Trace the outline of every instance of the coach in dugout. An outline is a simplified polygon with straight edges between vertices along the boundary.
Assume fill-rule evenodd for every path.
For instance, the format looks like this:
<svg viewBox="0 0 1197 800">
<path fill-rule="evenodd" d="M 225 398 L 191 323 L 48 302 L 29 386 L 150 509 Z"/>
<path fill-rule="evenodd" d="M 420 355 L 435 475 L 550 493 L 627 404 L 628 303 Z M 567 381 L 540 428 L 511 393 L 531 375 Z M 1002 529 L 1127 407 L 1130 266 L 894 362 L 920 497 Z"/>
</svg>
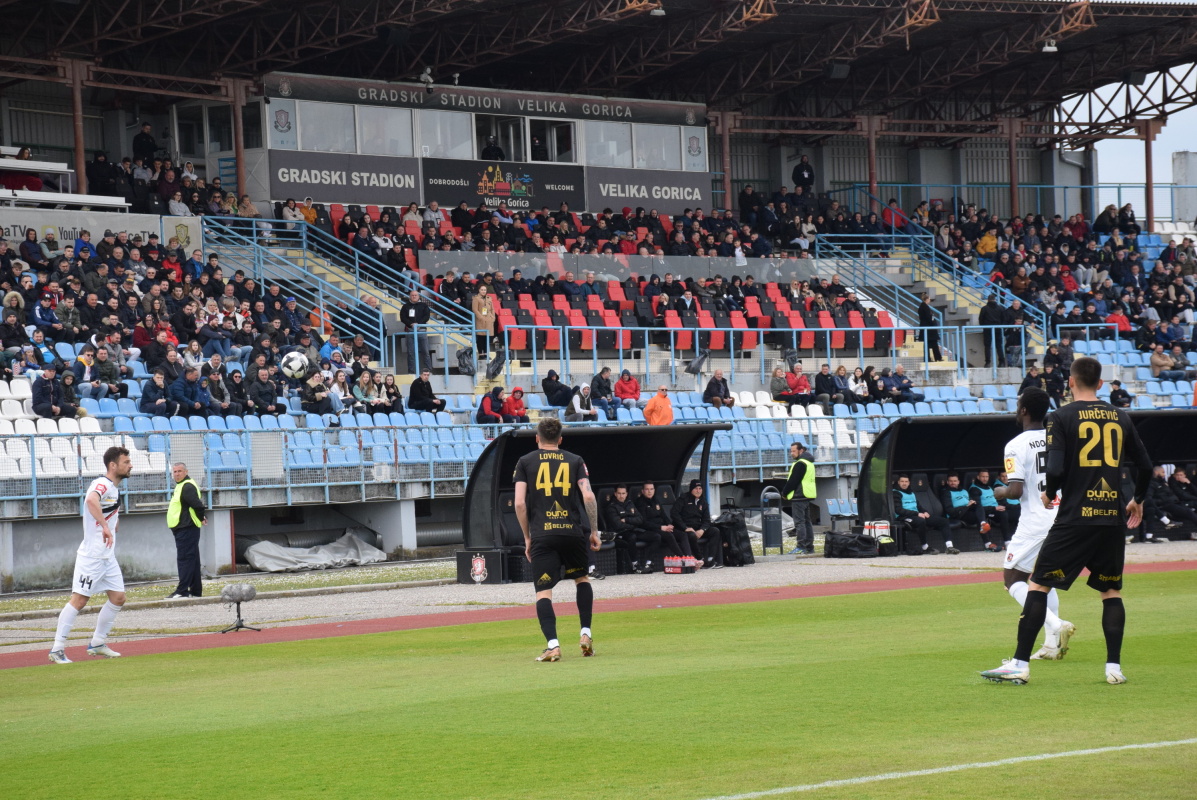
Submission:
<svg viewBox="0 0 1197 800">
<path fill-rule="evenodd" d="M 168 507 L 167 522 L 176 540 L 179 586 L 167 599 L 198 597 L 202 595 L 201 567 L 199 550 L 200 528 L 206 521 L 206 510 L 202 503 L 198 485 L 189 477 L 186 463 L 179 462 L 172 465 L 172 476 L 175 482 L 173 494 Z"/>
</svg>

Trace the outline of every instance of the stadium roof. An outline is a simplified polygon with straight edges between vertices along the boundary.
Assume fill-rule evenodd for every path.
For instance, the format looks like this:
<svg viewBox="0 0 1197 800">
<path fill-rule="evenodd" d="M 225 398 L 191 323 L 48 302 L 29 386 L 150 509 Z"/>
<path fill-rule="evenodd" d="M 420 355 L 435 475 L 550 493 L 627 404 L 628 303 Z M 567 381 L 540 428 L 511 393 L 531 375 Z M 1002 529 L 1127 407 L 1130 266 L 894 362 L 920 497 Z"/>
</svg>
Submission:
<svg viewBox="0 0 1197 800">
<path fill-rule="evenodd" d="M 1081 130 L 1111 132 L 1119 121 L 1161 116 L 1197 103 L 1197 5 L 1174 3 L 1053 2 L 1049 0 L 563 0 L 533 3 L 504 0 L 405 0 L 296 3 L 292 0 L 47 0 L 8 15 L 10 30 L 0 46 L 0 78 L 70 81 L 63 58 L 86 65 L 85 86 L 141 95 L 233 97 L 222 78 L 256 78 L 275 70 L 410 81 L 427 65 L 439 83 L 459 72 L 462 85 L 702 101 L 716 109 L 745 109 L 792 118 L 846 120 L 862 114 L 885 114 L 897 119 L 976 120 L 1005 116 L 1045 119 L 1054 110 Z M 1093 105 L 1087 93 L 1116 82 L 1128 88 Z M 1163 71 L 1166 76 L 1139 86 L 1145 75 Z M 0 0 L 15 11 L 15 0 Z"/>
</svg>

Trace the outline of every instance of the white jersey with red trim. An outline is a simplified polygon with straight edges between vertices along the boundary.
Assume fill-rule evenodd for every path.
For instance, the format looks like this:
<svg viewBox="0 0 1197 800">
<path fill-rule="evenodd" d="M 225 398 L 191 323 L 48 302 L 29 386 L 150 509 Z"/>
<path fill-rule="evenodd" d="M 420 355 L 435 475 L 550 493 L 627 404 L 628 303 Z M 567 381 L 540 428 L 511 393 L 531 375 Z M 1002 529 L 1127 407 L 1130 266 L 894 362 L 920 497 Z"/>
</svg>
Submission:
<svg viewBox="0 0 1197 800">
<path fill-rule="evenodd" d="M 90 485 L 84 498 L 83 517 L 84 538 L 77 552 L 79 556 L 90 558 L 113 558 L 115 551 L 115 539 L 120 506 L 118 489 L 115 483 L 103 476 L 98 478 Z M 98 495 L 101 509 L 108 526 L 113 535 L 113 547 L 109 548 L 105 546 L 99 520 L 95 519 L 86 503 L 93 493 Z"/>
<path fill-rule="evenodd" d="M 1021 481 L 1024 485 L 1016 536 L 1042 542 L 1054 523 L 1059 505 L 1058 493 L 1050 510 L 1044 507 L 1040 499 L 1045 489 L 1046 471 L 1046 437 L 1045 430 L 1026 430 L 1006 444 L 1004 466 L 1009 481 Z"/>
</svg>

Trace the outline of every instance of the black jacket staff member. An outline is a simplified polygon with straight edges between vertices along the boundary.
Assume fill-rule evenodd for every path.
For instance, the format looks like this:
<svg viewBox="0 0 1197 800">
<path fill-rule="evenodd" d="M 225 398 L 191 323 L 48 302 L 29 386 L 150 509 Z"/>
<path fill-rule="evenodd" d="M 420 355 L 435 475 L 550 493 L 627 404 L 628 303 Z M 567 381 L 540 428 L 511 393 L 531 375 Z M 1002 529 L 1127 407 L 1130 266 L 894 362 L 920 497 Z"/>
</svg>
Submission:
<svg viewBox="0 0 1197 800">
<path fill-rule="evenodd" d="M 671 518 L 676 532 L 680 532 L 688 537 L 691 550 L 698 559 L 703 562 L 702 566 L 718 569 L 724 566 L 722 538 L 720 529 L 712 523 L 709 507 L 703 496 L 703 484 L 699 479 L 695 479 L 690 481 L 688 493 L 677 500 L 671 509 Z"/>
<path fill-rule="evenodd" d="M 551 662 L 560 660 L 560 648 L 556 633 L 556 619 L 552 604 L 552 590 L 562 575 L 576 583 L 576 599 L 581 623 L 580 646 L 583 656 L 594 655 L 591 631 L 593 592 L 588 576 L 587 538 L 592 551 L 600 549 L 597 501 L 591 487 L 585 462 L 581 457 L 558 448 L 563 434 L 561 422 L 555 418 L 543 420 L 537 426 L 536 440 L 538 449 L 520 458 L 515 467 L 515 511 L 525 539 L 525 554 L 531 566 L 536 592 L 537 617 L 548 644 L 536 661 Z"/>
<path fill-rule="evenodd" d="M 206 510 L 201 500 L 198 485 L 189 476 L 186 464 L 179 462 L 172 465 L 172 476 L 175 486 L 168 508 L 167 523 L 175 537 L 179 578 L 178 587 L 167 599 L 202 596 L 201 564 L 199 550 L 200 528 L 206 521 Z"/>
</svg>

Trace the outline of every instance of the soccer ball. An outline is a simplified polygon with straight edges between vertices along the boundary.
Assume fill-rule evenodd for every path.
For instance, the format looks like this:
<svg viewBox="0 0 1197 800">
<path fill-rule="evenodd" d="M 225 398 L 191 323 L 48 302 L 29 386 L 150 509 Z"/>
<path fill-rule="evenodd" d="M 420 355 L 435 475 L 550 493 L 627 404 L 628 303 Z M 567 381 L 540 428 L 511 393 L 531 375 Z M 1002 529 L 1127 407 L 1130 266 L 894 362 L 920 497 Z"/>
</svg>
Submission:
<svg viewBox="0 0 1197 800">
<path fill-rule="evenodd" d="M 283 357 L 280 363 L 280 371 L 286 376 L 293 379 L 302 379 L 308 374 L 309 368 L 309 360 L 306 355 L 300 352 L 290 352 Z"/>
</svg>

